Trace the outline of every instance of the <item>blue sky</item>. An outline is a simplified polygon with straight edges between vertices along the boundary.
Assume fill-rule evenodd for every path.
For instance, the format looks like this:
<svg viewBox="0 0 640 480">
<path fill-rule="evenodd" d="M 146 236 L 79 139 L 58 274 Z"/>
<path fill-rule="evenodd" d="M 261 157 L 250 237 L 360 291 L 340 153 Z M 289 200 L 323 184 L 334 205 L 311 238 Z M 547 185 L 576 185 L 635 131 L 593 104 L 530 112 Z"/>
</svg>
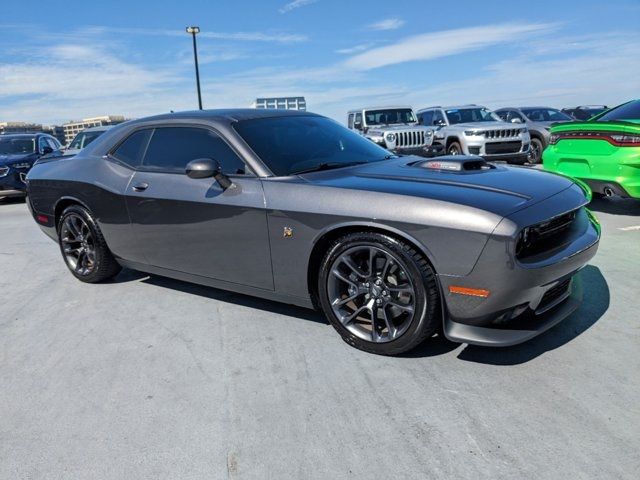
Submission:
<svg viewBox="0 0 640 480">
<path fill-rule="evenodd" d="M 383 0 L 287 0 L 77 1 L 53 2 L 21 0 L 2 3 L 0 23 L 0 121 L 19 120 L 53 123 L 102 114 L 122 114 L 132 117 L 196 107 L 191 42 L 183 27 L 192 24 L 200 25 L 199 45 L 204 108 L 247 107 L 257 96 L 306 95 L 309 109 L 344 121 L 347 109 L 369 105 L 408 104 L 418 108 L 436 104 L 477 103 L 493 108 L 510 105 L 541 104 L 558 107 L 592 103 L 614 104 L 640 96 L 640 0 L 596 1 L 479 1 Z"/>
</svg>

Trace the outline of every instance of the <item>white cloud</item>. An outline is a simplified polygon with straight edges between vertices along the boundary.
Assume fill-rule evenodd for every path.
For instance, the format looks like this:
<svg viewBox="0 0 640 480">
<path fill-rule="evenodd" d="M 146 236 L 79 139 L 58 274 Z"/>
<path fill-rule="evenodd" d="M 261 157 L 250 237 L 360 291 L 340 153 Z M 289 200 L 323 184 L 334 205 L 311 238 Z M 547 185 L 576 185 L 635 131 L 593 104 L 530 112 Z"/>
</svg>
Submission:
<svg viewBox="0 0 640 480">
<path fill-rule="evenodd" d="M 352 55 L 352 54 L 364 51 L 372 47 L 374 45 L 370 44 L 361 44 L 353 47 L 336 50 L 336 54 L 337 53 L 345 55 Z"/>
<path fill-rule="evenodd" d="M 346 62 L 346 66 L 358 70 L 369 70 L 385 66 L 420 60 L 429 60 L 484 48 L 501 43 L 513 43 L 528 36 L 536 36 L 553 28 L 554 24 L 518 24 L 510 23 L 456 29 L 418 35 L 406 38 L 394 44 L 369 50 L 351 58 Z"/>
<path fill-rule="evenodd" d="M 317 2 L 319 0 L 294 0 L 284 5 L 278 11 L 283 14 L 291 11 Z"/>
<path fill-rule="evenodd" d="M 405 21 L 401 19 L 396 17 L 385 19 L 367 26 L 368 29 L 381 31 L 388 30 L 393 30 L 397 29 L 401 27 L 405 24 Z"/>
</svg>

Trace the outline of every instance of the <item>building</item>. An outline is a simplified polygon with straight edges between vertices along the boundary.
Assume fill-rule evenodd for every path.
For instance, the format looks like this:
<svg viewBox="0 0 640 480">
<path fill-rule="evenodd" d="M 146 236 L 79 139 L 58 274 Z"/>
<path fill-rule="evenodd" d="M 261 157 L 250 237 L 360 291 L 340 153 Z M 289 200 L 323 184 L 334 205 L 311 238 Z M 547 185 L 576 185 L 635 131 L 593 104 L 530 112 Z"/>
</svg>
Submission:
<svg viewBox="0 0 640 480">
<path fill-rule="evenodd" d="M 273 97 L 271 98 L 257 98 L 252 105 L 252 108 L 265 109 L 282 109 L 306 111 L 306 101 L 304 97 Z"/>
<path fill-rule="evenodd" d="M 78 133 L 87 128 L 108 125 L 113 125 L 121 123 L 126 120 L 124 116 L 116 115 L 109 115 L 105 116 L 102 116 L 84 119 L 80 121 L 74 121 L 63 124 L 62 126 L 64 130 L 64 144 L 68 145 Z"/>
<path fill-rule="evenodd" d="M 0 122 L 0 134 L 32 133 L 39 132 L 43 132 L 43 126 L 39 124 L 24 122 Z"/>
</svg>

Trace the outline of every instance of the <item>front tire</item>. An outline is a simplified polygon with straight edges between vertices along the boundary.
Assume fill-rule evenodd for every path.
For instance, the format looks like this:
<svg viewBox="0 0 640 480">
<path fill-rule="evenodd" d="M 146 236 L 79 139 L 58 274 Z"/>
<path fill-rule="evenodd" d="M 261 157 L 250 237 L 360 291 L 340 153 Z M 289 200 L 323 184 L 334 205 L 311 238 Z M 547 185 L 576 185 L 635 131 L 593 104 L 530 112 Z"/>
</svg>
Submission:
<svg viewBox="0 0 640 480">
<path fill-rule="evenodd" d="M 424 257 L 412 247 L 400 240 L 383 234 L 362 232 L 345 235 L 334 242 L 327 252 L 321 264 L 318 289 L 321 306 L 328 320 L 348 344 L 364 351 L 385 355 L 397 355 L 413 349 L 437 331 L 441 322 L 439 293 L 434 272 Z"/>
<path fill-rule="evenodd" d="M 447 149 L 447 154 L 450 155 L 461 155 L 463 154 L 461 146 L 458 142 L 451 142 Z"/>
<path fill-rule="evenodd" d="M 58 223 L 58 236 L 60 249 L 65 263 L 71 272 L 78 280 L 88 283 L 97 283 L 112 278 L 120 272 L 121 268 L 111 253 L 101 232 L 99 227 L 88 210 L 78 205 L 73 205 L 66 208 L 63 212 Z"/>
<path fill-rule="evenodd" d="M 537 138 L 531 138 L 530 145 L 529 163 L 534 164 L 539 164 L 542 159 L 542 154 L 544 147 L 542 141 Z"/>
</svg>

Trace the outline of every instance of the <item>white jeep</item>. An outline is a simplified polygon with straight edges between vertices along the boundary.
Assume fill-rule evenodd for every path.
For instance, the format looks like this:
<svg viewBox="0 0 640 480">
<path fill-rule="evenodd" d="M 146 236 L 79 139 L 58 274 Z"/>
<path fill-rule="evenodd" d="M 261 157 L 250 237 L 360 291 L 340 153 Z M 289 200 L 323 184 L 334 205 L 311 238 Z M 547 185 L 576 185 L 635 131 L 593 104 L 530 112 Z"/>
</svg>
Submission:
<svg viewBox="0 0 640 480">
<path fill-rule="evenodd" d="M 434 134 L 438 128 L 419 126 L 416 116 L 411 107 L 401 106 L 397 107 L 364 108 L 349 111 L 347 121 L 348 128 L 358 132 L 378 144 L 395 153 L 430 157 L 442 154 L 444 150 L 442 146 L 433 144 Z"/>
</svg>

